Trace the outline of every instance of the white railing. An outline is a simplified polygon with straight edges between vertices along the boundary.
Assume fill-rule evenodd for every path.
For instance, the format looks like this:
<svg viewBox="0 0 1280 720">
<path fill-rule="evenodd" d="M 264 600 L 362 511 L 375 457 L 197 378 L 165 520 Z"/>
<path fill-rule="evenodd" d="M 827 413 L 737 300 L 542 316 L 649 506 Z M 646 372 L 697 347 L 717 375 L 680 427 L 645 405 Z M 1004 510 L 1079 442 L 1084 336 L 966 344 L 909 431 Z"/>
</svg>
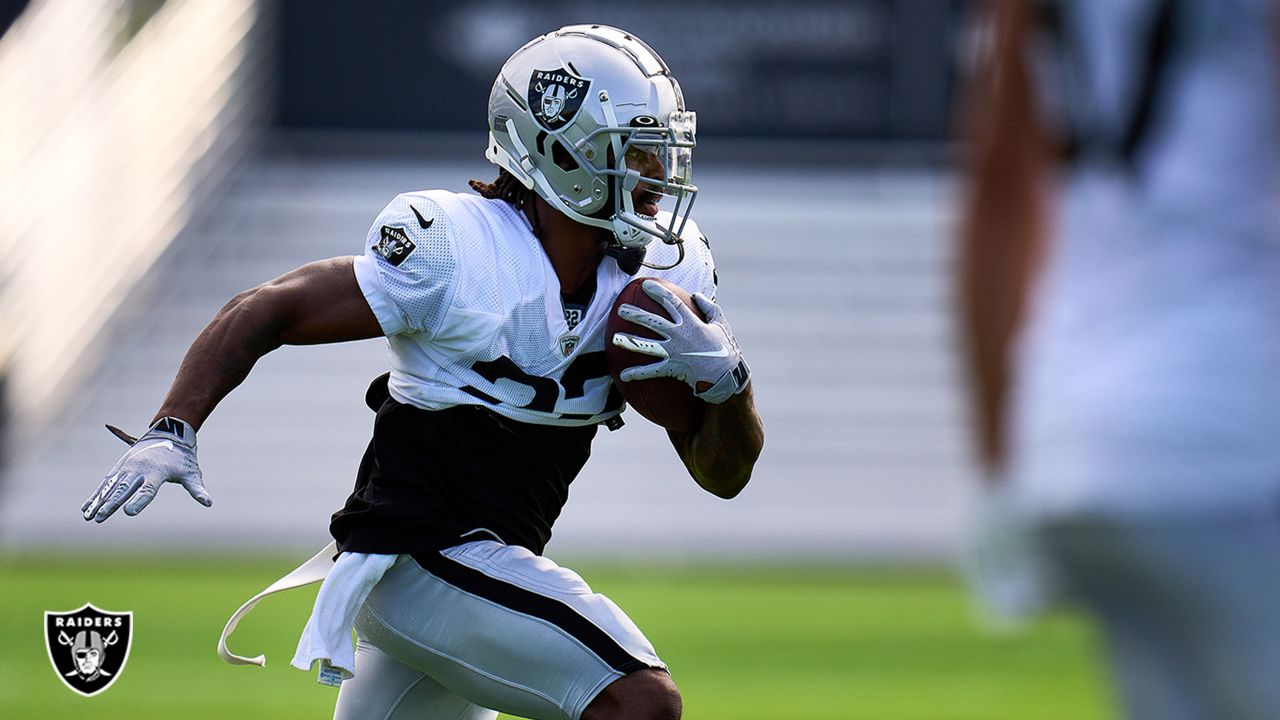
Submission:
<svg viewBox="0 0 1280 720">
<path fill-rule="evenodd" d="M 201 204 L 202 196 L 242 153 L 265 103 L 261 88 L 263 19 L 256 0 L 170 0 L 131 38 L 124 38 L 125 2 L 81 2 L 77 0 L 35 0 L 0 40 L 0 374 L 6 378 L 9 411 L 26 427 L 37 426 L 61 405 L 83 372 L 93 366 L 93 346 L 101 328 Z"/>
</svg>

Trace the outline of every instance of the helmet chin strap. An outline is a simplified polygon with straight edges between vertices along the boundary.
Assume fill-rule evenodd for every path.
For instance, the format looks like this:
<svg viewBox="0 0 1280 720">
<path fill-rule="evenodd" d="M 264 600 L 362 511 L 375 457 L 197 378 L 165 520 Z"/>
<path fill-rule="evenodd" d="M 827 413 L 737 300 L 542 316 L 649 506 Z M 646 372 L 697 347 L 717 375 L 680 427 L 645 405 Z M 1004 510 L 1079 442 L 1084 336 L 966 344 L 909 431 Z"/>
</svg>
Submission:
<svg viewBox="0 0 1280 720">
<path fill-rule="evenodd" d="M 639 218 L 626 207 L 622 212 L 616 213 L 611 222 L 611 229 L 617 242 L 624 247 L 642 249 L 650 242 L 653 236 L 636 226 L 636 220 L 643 222 L 643 218 Z M 626 199 L 626 204 L 631 205 L 630 192 L 624 189 L 620 191 Z M 624 218 L 626 213 L 631 215 L 631 222 Z"/>
<path fill-rule="evenodd" d="M 604 255 L 614 258 L 619 268 L 627 275 L 634 276 L 644 264 L 645 248 L 631 248 L 616 244 L 611 244 L 605 248 Z"/>
<path fill-rule="evenodd" d="M 684 243 L 682 242 L 676 244 L 678 254 L 676 260 L 666 265 L 659 265 L 646 262 L 643 261 L 643 255 L 641 258 L 641 265 L 647 268 L 658 270 L 665 270 L 673 268 L 680 264 L 683 260 L 685 255 Z"/>
</svg>

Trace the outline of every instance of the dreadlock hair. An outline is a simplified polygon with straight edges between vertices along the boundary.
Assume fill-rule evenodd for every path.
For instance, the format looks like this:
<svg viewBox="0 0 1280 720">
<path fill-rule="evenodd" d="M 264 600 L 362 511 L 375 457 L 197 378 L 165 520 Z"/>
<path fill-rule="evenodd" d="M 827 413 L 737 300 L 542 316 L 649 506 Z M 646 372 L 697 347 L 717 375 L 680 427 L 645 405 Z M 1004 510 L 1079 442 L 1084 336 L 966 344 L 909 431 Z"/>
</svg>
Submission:
<svg viewBox="0 0 1280 720">
<path fill-rule="evenodd" d="M 517 210 L 524 214 L 529 218 L 535 237 L 542 238 L 542 230 L 538 213 L 532 202 L 534 194 L 533 190 L 524 186 L 516 177 L 504 168 L 499 168 L 499 174 L 493 182 L 488 183 L 475 179 L 468 180 L 469 186 L 483 197 L 487 199 L 499 199 L 508 202 Z"/>
</svg>

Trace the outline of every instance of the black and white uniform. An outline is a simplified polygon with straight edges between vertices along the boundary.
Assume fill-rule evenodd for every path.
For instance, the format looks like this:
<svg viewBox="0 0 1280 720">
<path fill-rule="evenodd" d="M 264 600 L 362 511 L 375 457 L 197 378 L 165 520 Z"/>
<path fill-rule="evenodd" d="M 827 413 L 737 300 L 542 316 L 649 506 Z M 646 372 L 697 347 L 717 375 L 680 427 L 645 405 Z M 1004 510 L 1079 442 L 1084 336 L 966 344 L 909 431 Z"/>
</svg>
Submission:
<svg viewBox="0 0 1280 720">
<path fill-rule="evenodd" d="M 525 217 L 505 202 L 438 190 L 398 195 L 371 227 L 365 254 L 354 261 L 357 281 L 388 338 L 391 372 L 372 385 L 367 400 L 377 413 L 373 438 L 361 464 L 355 490 L 330 527 L 344 558 L 395 557 L 357 612 L 356 671 L 341 689 L 336 717 L 492 717 L 494 709 L 530 718 L 577 718 L 607 683 L 640 668 L 666 668 L 644 636 L 615 604 L 592 591 L 581 578 L 540 555 L 574 479 L 587 460 L 597 427 L 620 414 L 624 405 L 604 366 L 605 326 L 613 300 L 630 279 L 610 258 L 600 262 L 591 298 L 562 299 L 557 276 Z M 713 297 L 714 269 L 708 245 L 690 221 L 683 261 L 671 270 L 645 272 Z M 655 242 L 648 255 L 657 265 L 674 261 L 676 249 Z"/>
<path fill-rule="evenodd" d="M 1280 91 L 1275 0 L 1078 0 L 1041 4 L 1045 14 L 1037 85 L 1073 156 L 1061 174 L 1061 202 L 1050 252 L 1038 281 L 1018 356 L 1009 469 L 1019 504 L 1036 520 L 1051 556 L 1072 590 L 1094 609 L 1107 632 L 1118 680 L 1131 718 L 1280 718 L 1280 617 L 1272 601 L 1280 592 L 1280 296 Z"/>
</svg>

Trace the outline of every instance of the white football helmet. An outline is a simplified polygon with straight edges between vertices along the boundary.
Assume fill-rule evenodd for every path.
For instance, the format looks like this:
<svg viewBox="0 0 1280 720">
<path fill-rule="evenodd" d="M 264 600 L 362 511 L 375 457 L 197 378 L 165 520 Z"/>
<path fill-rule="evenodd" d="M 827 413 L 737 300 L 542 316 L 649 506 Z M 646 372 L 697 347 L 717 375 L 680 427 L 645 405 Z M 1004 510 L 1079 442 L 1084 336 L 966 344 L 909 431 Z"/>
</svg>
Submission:
<svg viewBox="0 0 1280 720">
<path fill-rule="evenodd" d="M 576 221 L 609 230 L 623 248 L 642 249 L 654 238 L 677 245 L 698 189 L 691 182 L 691 152 L 696 143 L 696 114 L 686 111 L 680 87 L 661 58 L 645 43 L 622 30 L 602 25 L 567 26 L 533 40 L 514 53 L 502 67 L 491 92 L 488 109 L 490 132 L 486 158 L 503 168 L 554 207 Z M 659 216 L 638 213 L 630 192 L 640 185 L 673 201 L 673 207 Z"/>
</svg>

